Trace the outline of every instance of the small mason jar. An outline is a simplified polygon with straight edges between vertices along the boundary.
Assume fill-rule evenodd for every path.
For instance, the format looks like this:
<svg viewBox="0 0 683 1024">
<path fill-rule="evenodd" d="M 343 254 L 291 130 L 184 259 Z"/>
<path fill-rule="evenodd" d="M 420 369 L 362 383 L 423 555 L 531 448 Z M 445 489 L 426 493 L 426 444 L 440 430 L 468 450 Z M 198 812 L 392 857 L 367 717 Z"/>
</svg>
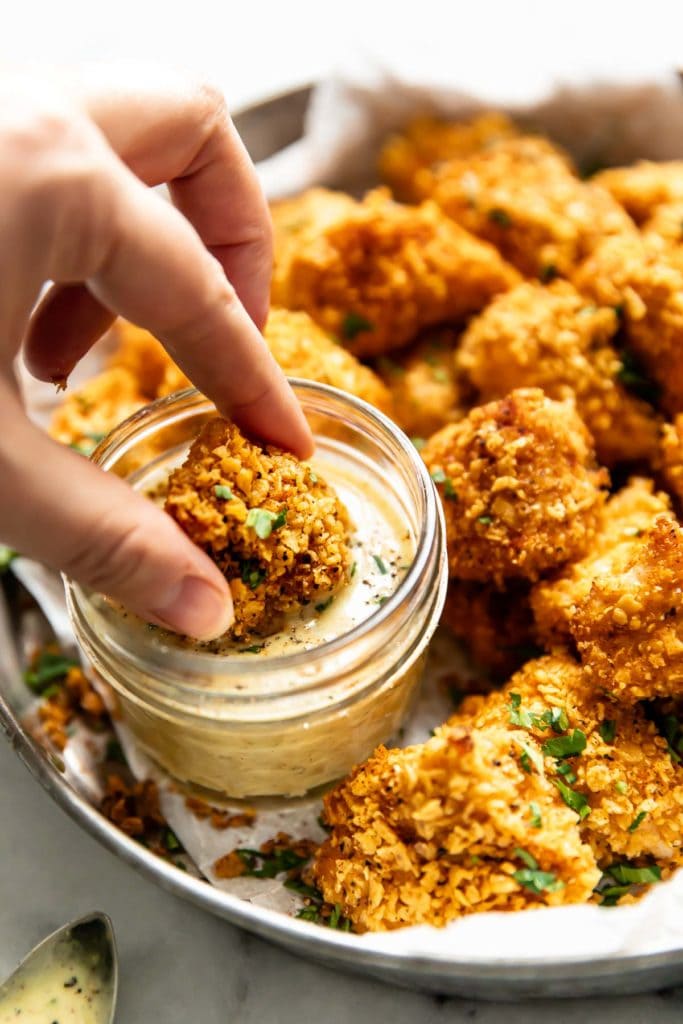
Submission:
<svg viewBox="0 0 683 1024">
<path fill-rule="evenodd" d="M 318 456 L 367 482 L 367 494 L 382 492 L 411 538 L 414 557 L 391 595 L 351 629 L 318 646 L 278 656 L 212 653 L 200 644 L 191 645 L 143 623 L 103 597 L 67 579 L 67 601 L 76 636 L 94 672 L 109 687 L 117 716 L 130 729 L 142 750 L 175 779 L 210 792 L 240 799 L 261 796 L 298 796 L 341 777 L 398 732 L 410 708 L 423 671 L 428 643 L 437 625 L 445 597 L 447 574 L 444 525 L 440 503 L 427 469 L 410 441 L 388 418 L 364 402 L 332 387 L 295 379 L 291 382 L 314 432 Z M 97 464 L 147 491 L 154 480 L 161 494 L 166 475 L 182 461 L 192 440 L 216 408 L 193 388 L 155 402 L 123 422 L 101 444 L 92 457 Z M 328 482 L 334 486 L 334 474 L 325 469 Z"/>
</svg>

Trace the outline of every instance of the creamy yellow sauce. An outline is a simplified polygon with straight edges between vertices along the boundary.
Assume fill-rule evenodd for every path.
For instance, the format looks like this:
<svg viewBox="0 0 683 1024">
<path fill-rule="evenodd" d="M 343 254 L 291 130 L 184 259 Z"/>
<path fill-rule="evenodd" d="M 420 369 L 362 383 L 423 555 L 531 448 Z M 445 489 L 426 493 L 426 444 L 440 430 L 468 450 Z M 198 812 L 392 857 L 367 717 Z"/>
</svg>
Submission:
<svg viewBox="0 0 683 1024">
<path fill-rule="evenodd" d="M 35 964 L 28 964 L 0 988 L 0 1024 L 105 1024 L 110 1020 L 112 992 L 108 986 L 103 986 L 100 962 L 93 962 L 79 947 L 59 944 L 55 950 L 37 958 Z"/>
</svg>

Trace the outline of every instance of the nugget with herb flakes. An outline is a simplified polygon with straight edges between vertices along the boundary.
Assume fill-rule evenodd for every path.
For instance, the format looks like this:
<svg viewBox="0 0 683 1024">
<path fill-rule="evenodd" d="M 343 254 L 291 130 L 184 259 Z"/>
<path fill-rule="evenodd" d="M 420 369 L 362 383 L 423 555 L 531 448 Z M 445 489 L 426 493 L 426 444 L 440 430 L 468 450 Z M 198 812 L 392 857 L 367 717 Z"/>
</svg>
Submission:
<svg viewBox="0 0 683 1024">
<path fill-rule="evenodd" d="M 236 618 L 231 633 L 236 638 L 274 631 L 282 615 L 324 598 L 348 581 L 352 559 L 349 544 L 350 523 L 347 512 L 331 487 L 305 463 L 273 446 L 263 447 L 246 439 L 235 425 L 217 417 L 205 424 L 183 463 L 169 478 L 165 508 L 190 538 L 210 556 L 229 581 Z"/>
<path fill-rule="evenodd" d="M 452 223 L 432 202 L 414 208 L 394 202 L 383 188 L 368 193 L 362 201 L 322 189 L 313 189 L 298 198 L 273 206 L 276 244 L 272 294 L 273 303 L 287 308 L 304 310 L 357 357 L 377 356 L 401 348 L 414 339 L 422 329 L 447 321 L 459 321 L 485 306 L 492 296 L 518 282 L 518 275 L 493 248 Z"/>
<path fill-rule="evenodd" d="M 534 283 L 525 283 L 498 297 L 468 325 L 455 356 L 458 367 L 476 389 L 482 401 L 491 401 L 518 387 L 541 387 L 548 397 L 559 400 L 574 398 L 578 412 L 593 436 L 600 463 L 610 466 L 621 461 L 653 459 L 658 449 L 661 418 L 650 404 L 628 390 L 623 382 L 630 380 L 614 343 L 619 324 L 618 315 L 612 307 L 591 305 L 568 281 L 556 281 L 547 287 Z"/>
<path fill-rule="evenodd" d="M 683 201 L 683 161 L 652 162 L 643 160 L 629 166 L 609 168 L 595 175 L 591 180 L 605 189 L 624 207 L 637 224 L 643 225 L 662 205 Z"/>
<path fill-rule="evenodd" d="M 525 772 L 519 758 L 521 746 L 535 744 L 525 731 L 494 728 L 478 730 L 458 726 L 438 729 L 436 736 L 424 744 L 400 750 L 380 749 L 324 798 L 323 818 L 332 831 L 315 855 L 312 873 L 326 901 L 338 905 L 358 932 L 388 930 L 418 924 L 441 926 L 462 915 L 492 910 L 509 911 L 587 901 L 600 875 L 590 848 L 580 837 L 576 815 L 559 800 L 552 784 L 542 774 Z"/>
<path fill-rule="evenodd" d="M 592 439 L 571 402 L 554 402 L 539 389 L 519 389 L 500 401 L 473 409 L 464 420 L 446 427 L 431 437 L 421 452 L 442 497 L 446 525 L 450 576 L 500 585 L 508 578 L 532 579 L 584 554 L 593 540 L 608 481 L 607 471 L 597 466 Z"/>
<path fill-rule="evenodd" d="M 103 438 L 117 425 L 149 402 L 148 396 L 141 391 L 138 381 L 128 369 L 120 366 L 106 370 L 66 396 L 63 402 L 54 412 L 49 429 L 50 436 L 62 443 L 69 445 L 83 454 L 89 455 Z"/>
</svg>

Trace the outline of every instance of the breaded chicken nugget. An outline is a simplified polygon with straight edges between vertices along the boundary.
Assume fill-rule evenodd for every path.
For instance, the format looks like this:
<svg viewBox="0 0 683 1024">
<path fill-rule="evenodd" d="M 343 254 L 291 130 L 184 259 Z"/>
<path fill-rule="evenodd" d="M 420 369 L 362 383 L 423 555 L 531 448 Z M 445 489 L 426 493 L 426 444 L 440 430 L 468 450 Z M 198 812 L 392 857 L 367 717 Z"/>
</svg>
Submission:
<svg viewBox="0 0 683 1024">
<path fill-rule="evenodd" d="M 643 237 L 651 244 L 659 244 L 666 250 L 672 250 L 677 251 L 683 243 L 683 195 L 680 200 L 657 207 L 651 217 L 643 223 L 642 230 Z"/>
<path fill-rule="evenodd" d="M 586 901 L 600 876 L 590 847 L 581 840 L 575 814 L 559 800 L 552 784 L 539 773 L 527 774 L 518 759 L 522 745 L 535 745 L 526 732 L 495 728 L 475 730 L 460 726 L 445 730 L 424 744 L 401 750 L 379 749 L 367 762 L 324 798 L 324 818 L 333 831 L 314 856 L 313 875 L 326 900 L 338 905 L 357 931 L 385 930 L 418 924 L 442 925 L 461 915 L 489 910 L 512 911 L 545 904 L 556 905 Z"/>
<path fill-rule="evenodd" d="M 541 747 L 542 758 L 532 756 L 526 763 L 531 773 L 542 772 L 557 788 L 558 794 L 580 817 L 582 835 L 591 845 L 601 866 L 606 867 L 616 858 L 653 858 L 665 866 L 679 858 L 683 837 L 680 818 L 683 813 L 683 771 L 670 757 L 666 741 L 639 706 L 629 707 L 607 700 L 587 673 L 566 654 L 532 660 L 500 690 L 483 697 L 469 697 L 443 729 L 460 726 L 486 730 L 501 726 L 517 732 L 521 724 Z"/>
<path fill-rule="evenodd" d="M 122 367 L 129 371 L 135 379 L 140 390 L 150 401 L 190 386 L 190 381 L 175 364 L 163 346 L 150 332 L 120 318 L 114 325 L 119 344 L 108 361 L 111 367 Z"/>
<path fill-rule="evenodd" d="M 124 367 L 120 366 L 109 369 L 87 382 L 76 391 L 67 395 L 64 401 L 54 412 L 49 431 L 50 435 L 57 440 L 74 448 L 87 455 L 91 453 L 99 442 L 117 425 L 149 402 L 149 397 L 140 390 L 137 379 Z"/>
<path fill-rule="evenodd" d="M 347 512 L 330 486 L 295 457 L 270 445 L 264 448 L 245 439 L 235 425 L 217 417 L 206 423 L 190 449 L 185 463 L 170 475 L 165 508 L 192 540 L 210 556 L 229 581 L 235 608 L 234 638 L 274 629 L 279 616 L 323 598 L 348 580 L 351 561 L 348 535 L 350 526 Z"/>
<path fill-rule="evenodd" d="M 609 467 L 622 460 L 653 459 L 658 449 L 661 419 L 647 402 L 630 393 L 621 382 L 623 363 L 611 342 L 619 327 L 619 319 L 613 307 L 591 305 L 568 281 L 556 281 L 548 287 L 533 283 L 525 283 L 498 297 L 468 325 L 456 354 L 456 364 L 476 388 L 482 401 L 492 401 L 519 387 L 541 387 L 549 398 L 561 400 L 574 397 L 578 412 L 593 436 L 599 461 Z"/>
<path fill-rule="evenodd" d="M 507 116 L 499 112 L 486 112 L 470 120 L 453 122 L 427 116 L 417 118 L 408 124 L 404 131 L 389 138 L 382 149 L 379 160 L 380 178 L 388 184 L 397 198 L 407 202 L 419 201 L 428 194 L 431 175 L 423 173 L 434 170 L 444 161 L 457 157 L 467 157 L 500 139 L 518 135 L 516 127 Z"/>
<path fill-rule="evenodd" d="M 434 172 L 428 193 L 448 215 L 472 233 L 494 244 L 502 255 L 526 275 L 548 281 L 557 276 L 568 276 L 603 236 L 637 231 L 628 215 L 606 190 L 578 179 L 573 173 L 567 157 L 547 140 L 529 135 L 500 141 L 469 157 L 447 161 Z"/>
<path fill-rule="evenodd" d="M 492 296 L 516 283 L 519 275 L 490 247 L 454 224 L 431 202 L 414 208 L 393 202 L 386 190 L 374 190 L 361 201 L 316 188 L 298 198 L 273 206 L 276 242 L 276 255 L 272 289 L 273 303 L 292 309 L 303 309 L 358 357 L 378 355 L 406 346 L 424 328 L 446 321 L 457 321 L 482 308 Z"/>
<path fill-rule="evenodd" d="M 588 552 L 583 558 L 568 565 L 553 578 L 542 580 L 534 586 L 531 592 L 531 604 L 535 619 L 538 638 L 547 648 L 571 642 L 577 606 L 586 599 L 596 578 L 622 571 L 642 542 L 644 534 L 652 528 L 658 516 L 670 511 L 670 501 L 663 492 L 655 492 L 653 480 L 634 478 L 624 488 L 609 498 L 600 514 L 597 530 Z"/>
<path fill-rule="evenodd" d="M 394 412 L 390 393 L 378 375 L 362 364 L 352 355 L 337 343 L 304 312 L 294 312 L 274 307 L 270 312 L 264 332 L 264 336 L 273 355 L 286 374 L 334 386 L 350 393 L 368 402 L 389 415 Z"/>
<path fill-rule="evenodd" d="M 526 661 L 534 649 L 534 625 L 530 607 L 528 587 L 525 583 L 508 585 L 503 591 L 486 584 L 450 579 L 441 621 L 467 648 L 474 661 L 497 679 L 506 678 Z"/>
<path fill-rule="evenodd" d="M 636 223 L 642 224 L 651 217 L 659 206 L 683 200 L 683 161 L 654 162 L 640 161 L 630 166 L 610 168 L 595 175 L 591 180 L 610 192 L 615 199 L 625 208 Z"/>
<path fill-rule="evenodd" d="M 458 333 L 448 327 L 430 331 L 415 344 L 391 357 L 381 357 L 377 362 L 377 369 L 391 395 L 393 407 L 393 418 L 406 433 L 417 439 L 424 439 L 447 424 L 459 420 L 464 414 L 462 397 L 453 357 L 458 337 Z"/>
<path fill-rule="evenodd" d="M 446 523 L 450 573 L 454 577 L 500 584 L 507 578 L 537 579 L 540 574 L 581 556 L 591 544 L 604 500 L 608 473 L 596 465 L 592 439 L 571 402 L 553 402 L 538 389 L 520 389 L 500 401 L 473 409 L 464 420 L 446 427 L 429 439 L 422 454 L 442 497 Z"/>
<path fill-rule="evenodd" d="M 679 509 L 683 509 L 683 414 L 678 414 L 672 423 L 665 424 L 662 429 L 659 454 L 657 465 L 665 485 L 676 500 Z"/>
<path fill-rule="evenodd" d="M 630 349 L 661 392 L 661 403 L 672 415 L 683 409 L 683 263 L 674 253 L 637 235 L 623 235 L 603 241 L 577 271 L 574 281 L 578 289 L 601 304 L 616 307 L 622 315 L 624 332 Z"/>
</svg>

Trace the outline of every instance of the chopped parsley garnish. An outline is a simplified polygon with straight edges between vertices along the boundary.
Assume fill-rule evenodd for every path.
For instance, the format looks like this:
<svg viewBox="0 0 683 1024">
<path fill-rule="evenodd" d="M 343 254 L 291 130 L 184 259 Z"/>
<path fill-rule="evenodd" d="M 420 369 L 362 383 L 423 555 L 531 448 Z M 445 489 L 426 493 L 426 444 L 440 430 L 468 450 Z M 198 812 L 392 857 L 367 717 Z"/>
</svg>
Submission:
<svg viewBox="0 0 683 1024">
<path fill-rule="evenodd" d="M 555 279 L 558 275 L 558 268 L 553 264 L 545 264 L 540 269 L 539 274 L 539 278 L 542 283 L 549 283 Z"/>
<path fill-rule="evenodd" d="M 637 867 L 624 863 L 620 864 L 616 863 L 606 869 L 595 891 L 602 897 L 600 905 L 608 907 L 617 905 L 622 896 L 633 891 L 633 886 L 653 884 L 661 880 L 661 869 L 655 865 L 648 867 Z"/>
<path fill-rule="evenodd" d="M 607 719 L 602 722 L 599 727 L 599 733 L 604 742 L 611 745 L 614 741 L 616 733 L 616 721 Z"/>
<path fill-rule="evenodd" d="M 527 774 L 531 774 L 532 767 L 531 763 L 531 759 L 528 751 L 525 747 L 522 751 L 520 755 L 520 763 L 523 769 Z"/>
<path fill-rule="evenodd" d="M 430 474 L 433 481 L 437 484 L 446 482 L 447 477 L 444 471 L 441 467 L 437 467 Z"/>
<path fill-rule="evenodd" d="M 623 780 L 618 780 L 614 785 L 615 791 L 622 795 L 624 795 L 628 792 L 628 788 L 627 783 Z"/>
<path fill-rule="evenodd" d="M 237 848 L 234 852 L 240 857 L 246 868 L 244 875 L 259 878 L 274 878 L 280 873 L 300 867 L 309 860 L 309 856 L 303 856 L 288 848 L 275 852 L 271 855 L 267 855 L 258 850 L 246 848 Z"/>
<path fill-rule="evenodd" d="M 551 707 L 548 711 L 544 712 L 541 718 L 543 722 L 548 724 L 553 731 L 558 734 L 565 732 L 569 726 L 568 718 L 565 710 L 558 707 Z"/>
<path fill-rule="evenodd" d="M 374 324 L 361 314 L 356 312 L 350 311 L 343 318 L 340 329 L 342 337 L 346 340 L 352 340 L 360 333 L 374 330 Z"/>
<path fill-rule="evenodd" d="M 17 552 L 10 548 L 4 545 L 0 545 L 0 573 L 5 572 L 9 567 L 11 563 L 17 556 Z"/>
<path fill-rule="evenodd" d="M 454 488 L 451 479 L 447 478 L 444 483 L 444 495 L 446 499 L 457 501 L 458 499 L 458 495 Z"/>
<path fill-rule="evenodd" d="M 253 590 L 257 589 L 259 585 L 263 582 L 266 576 L 266 572 L 259 565 L 257 561 L 253 560 L 243 560 L 241 568 L 241 580 L 245 583 Z"/>
<path fill-rule="evenodd" d="M 334 596 L 330 596 L 326 600 L 315 605 L 315 610 L 319 613 L 323 612 L 332 604 L 334 600 Z"/>
<path fill-rule="evenodd" d="M 535 767 L 539 774 L 544 774 L 544 763 L 543 758 L 539 751 L 520 742 L 516 741 L 521 749 L 520 762 L 523 770 L 530 775 L 532 766 Z"/>
<path fill-rule="evenodd" d="M 621 366 L 616 375 L 616 379 L 629 391 L 651 404 L 657 404 L 661 396 L 661 389 L 659 385 L 646 376 L 638 360 L 631 351 L 623 351 L 619 353 L 621 360 Z"/>
<path fill-rule="evenodd" d="M 309 478 L 311 483 L 316 484 L 318 481 L 318 477 L 316 473 L 311 468 L 309 471 Z"/>
<path fill-rule="evenodd" d="M 477 521 L 481 524 L 486 526 L 490 525 L 493 521 L 492 517 L 488 515 L 482 515 L 477 517 Z"/>
<path fill-rule="evenodd" d="M 538 863 L 532 855 L 520 847 L 515 847 L 512 854 L 519 859 L 521 859 L 526 866 L 531 869 L 534 870 L 538 868 Z"/>
<path fill-rule="evenodd" d="M 548 740 L 542 745 L 542 751 L 547 756 L 554 757 L 560 759 L 576 756 L 584 751 L 586 747 L 586 736 L 580 729 L 574 729 L 570 735 L 556 737 Z"/>
<path fill-rule="evenodd" d="M 556 766 L 556 771 L 564 777 L 565 782 L 571 785 L 577 780 L 577 777 L 569 763 L 565 761 L 559 761 Z"/>
<path fill-rule="evenodd" d="M 357 569 L 357 562 L 354 561 L 351 566 L 350 573 L 350 578 L 352 578 L 355 576 Z"/>
<path fill-rule="evenodd" d="M 387 602 L 389 598 L 388 595 L 381 595 L 383 596 L 379 596 L 376 600 L 376 603 L 381 606 L 382 605 Z"/>
<path fill-rule="evenodd" d="M 29 688 L 41 695 L 48 686 L 56 680 L 65 677 L 70 669 L 78 666 L 78 662 L 66 657 L 62 654 L 49 651 L 41 651 L 36 661 L 31 668 L 27 669 L 24 675 L 24 679 Z"/>
<path fill-rule="evenodd" d="M 180 850 L 182 847 L 180 842 L 174 832 L 170 828 L 166 828 L 164 836 L 164 843 L 167 850 L 171 852 Z"/>
<path fill-rule="evenodd" d="M 265 647 L 265 642 L 260 644 L 255 644 L 245 648 L 241 649 L 240 653 L 256 654 L 261 652 Z"/>
<path fill-rule="evenodd" d="M 539 869 L 524 868 L 514 872 L 512 877 L 522 886 L 527 889 L 536 894 L 541 894 L 544 892 L 554 892 L 564 888 L 564 883 L 556 877 L 555 873 L 543 871 Z"/>
<path fill-rule="evenodd" d="M 647 811 L 640 811 L 629 825 L 627 829 L 628 832 L 631 833 L 635 832 L 643 822 L 647 815 Z"/>
<path fill-rule="evenodd" d="M 488 213 L 488 217 L 490 221 L 502 227 L 507 228 L 511 226 L 512 222 L 510 215 L 504 209 L 496 207 L 489 210 Z"/>
<path fill-rule="evenodd" d="M 387 574 L 388 570 L 386 565 L 382 559 L 379 555 L 373 554 L 372 557 L 380 573 L 383 575 Z"/>
<path fill-rule="evenodd" d="M 224 500 L 229 501 L 233 499 L 233 493 L 229 486 L 223 485 L 214 485 L 214 493 L 217 498 Z"/>
<path fill-rule="evenodd" d="M 591 809 L 585 796 L 577 791 L 573 790 L 560 779 L 552 779 L 553 783 L 559 791 L 566 805 L 576 812 L 581 820 L 585 819 L 590 814 Z"/>
<path fill-rule="evenodd" d="M 277 513 L 261 508 L 253 508 L 248 511 L 246 522 L 246 526 L 254 529 L 257 535 L 261 539 L 267 539 L 273 531 L 278 529 L 284 525 L 286 521 L 287 512 L 286 508 L 282 509 Z"/>
<path fill-rule="evenodd" d="M 426 443 L 426 439 L 422 437 L 415 436 L 410 439 L 415 448 L 419 451 L 423 449 Z"/>
<path fill-rule="evenodd" d="M 530 822 L 533 828 L 538 829 L 542 828 L 542 819 L 540 807 L 537 802 L 532 801 L 529 805 L 530 817 Z"/>
</svg>

